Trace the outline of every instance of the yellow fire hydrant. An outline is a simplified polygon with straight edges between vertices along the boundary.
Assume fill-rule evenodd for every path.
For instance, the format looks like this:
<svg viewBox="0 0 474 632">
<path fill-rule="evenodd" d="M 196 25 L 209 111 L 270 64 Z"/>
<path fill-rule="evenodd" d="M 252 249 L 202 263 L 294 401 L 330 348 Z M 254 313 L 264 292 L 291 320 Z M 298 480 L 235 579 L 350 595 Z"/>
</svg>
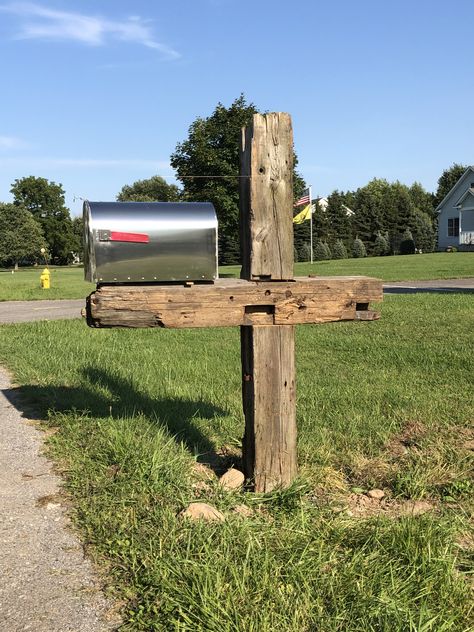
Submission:
<svg viewBox="0 0 474 632">
<path fill-rule="evenodd" d="M 44 289 L 49 289 L 50 287 L 50 272 L 48 268 L 45 268 L 40 276 L 40 280 L 41 288 Z"/>
</svg>

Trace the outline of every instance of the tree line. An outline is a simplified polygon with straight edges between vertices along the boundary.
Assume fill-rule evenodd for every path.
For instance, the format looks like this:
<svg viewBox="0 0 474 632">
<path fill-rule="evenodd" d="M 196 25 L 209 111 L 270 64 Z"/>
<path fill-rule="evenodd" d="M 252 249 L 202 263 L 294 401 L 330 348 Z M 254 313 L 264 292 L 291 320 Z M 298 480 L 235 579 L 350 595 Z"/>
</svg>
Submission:
<svg viewBox="0 0 474 632">
<path fill-rule="evenodd" d="M 324 201 L 324 208 L 320 207 L 322 200 L 315 200 L 316 209 L 313 215 L 313 235 L 315 260 L 321 259 L 388 255 L 393 254 L 411 254 L 415 252 L 431 252 L 436 249 L 437 233 L 437 206 L 465 171 L 467 166 L 455 163 L 440 176 L 436 193 L 427 192 L 420 183 L 416 182 L 410 186 L 397 182 L 391 183 L 383 179 L 373 179 L 368 184 L 353 191 L 344 192 L 335 190 Z M 295 259 L 308 260 L 309 225 L 296 225 L 295 230 Z"/>
<path fill-rule="evenodd" d="M 407 186 L 399 182 L 390 183 L 382 179 L 375 179 L 355 191 L 334 191 L 327 197 L 327 206 L 314 199 L 315 209 L 312 222 L 315 259 L 408 253 L 416 251 L 432 252 L 436 245 L 436 206 L 464 172 L 466 166 L 455 164 L 441 174 L 435 194 L 428 192 L 418 183 Z M 189 128 L 187 138 L 177 144 L 170 161 L 181 187 L 168 183 L 158 175 L 123 186 L 117 196 L 117 201 L 168 202 L 204 201 L 214 203 L 219 223 L 219 261 L 222 265 L 240 263 L 239 232 L 239 149 L 241 129 L 250 123 L 258 108 L 252 103 L 248 103 L 244 95 L 240 95 L 228 108 L 219 102 L 210 117 L 198 117 Z M 82 254 L 82 218 L 72 218 L 65 204 L 65 193 L 61 185 L 39 177 L 29 176 L 15 181 L 12 186 L 13 203 L 0 203 L 0 266 L 34 262 L 40 259 L 41 248 L 45 248 L 50 262 L 61 265 L 71 263 L 75 256 Z M 309 260 L 310 221 L 295 226 L 295 260 Z M 298 161 L 295 153 L 293 180 L 294 200 L 298 199 L 306 188 L 306 183 L 296 169 Z"/>
<path fill-rule="evenodd" d="M 82 249 L 82 218 L 71 218 L 69 209 L 65 206 L 65 193 L 61 185 L 40 177 L 28 176 L 14 181 L 10 191 L 13 196 L 13 203 L 0 203 L 0 265 L 17 267 L 19 263 L 28 264 L 45 261 L 60 265 L 70 264 Z"/>
</svg>

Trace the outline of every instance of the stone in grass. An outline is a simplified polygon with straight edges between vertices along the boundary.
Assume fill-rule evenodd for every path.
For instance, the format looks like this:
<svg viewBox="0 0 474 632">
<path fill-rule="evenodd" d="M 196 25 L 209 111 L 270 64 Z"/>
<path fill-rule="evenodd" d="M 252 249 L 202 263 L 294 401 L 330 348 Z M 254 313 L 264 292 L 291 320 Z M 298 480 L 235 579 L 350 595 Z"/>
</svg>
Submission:
<svg viewBox="0 0 474 632">
<path fill-rule="evenodd" d="M 225 474 L 223 474 L 219 480 L 219 483 L 224 490 L 229 491 L 237 490 L 242 488 L 245 478 L 243 473 L 231 467 Z"/>
<path fill-rule="evenodd" d="M 407 501 L 401 508 L 399 513 L 403 515 L 407 515 L 416 516 L 429 512 L 435 509 L 434 505 L 431 502 L 418 500 L 420 501 Z"/>
<path fill-rule="evenodd" d="M 244 518 L 248 518 L 252 517 L 254 513 L 252 509 L 245 505 L 242 504 L 235 506 L 232 511 L 236 514 Z"/>
<path fill-rule="evenodd" d="M 193 470 L 195 475 L 199 478 L 207 480 L 211 480 L 216 478 L 214 473 L 211 468 L 207 465 L 203 463 L 199 462 L 195 462 L 193 465 Z"/>
<path fill-rule="evenodd" d="M 380 489 L 373 489 L 367 492 L 367 496 L 373 499 L 377 500 L 381 500 L 385 497 L 385 493 Z"/>
<path fill-rule="evenodd" d="M 199 502 L 195 502 L 190 504 L 187 508 L 180 513 L 180 516 L 184 518 L 188 518 L 192 520 L 219 521 L 225 521 L 225 516 L 214 507 L 208 504 Z"/>
</svg>

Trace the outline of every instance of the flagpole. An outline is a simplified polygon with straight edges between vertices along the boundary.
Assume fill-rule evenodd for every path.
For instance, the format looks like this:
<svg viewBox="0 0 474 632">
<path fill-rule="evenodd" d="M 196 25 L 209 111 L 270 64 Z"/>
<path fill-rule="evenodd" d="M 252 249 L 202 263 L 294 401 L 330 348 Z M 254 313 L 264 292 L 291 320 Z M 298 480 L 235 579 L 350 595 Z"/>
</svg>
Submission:
<svg viewBox="0 0 474 632">
<path fill-rule="evenodd" d="M 312 202 L 312 188 L 310 184 L 309 189 L 309 193 L 310 215 L 310 259 L 311 265 L 313 262 L 313 223 Z"/>
</svg>

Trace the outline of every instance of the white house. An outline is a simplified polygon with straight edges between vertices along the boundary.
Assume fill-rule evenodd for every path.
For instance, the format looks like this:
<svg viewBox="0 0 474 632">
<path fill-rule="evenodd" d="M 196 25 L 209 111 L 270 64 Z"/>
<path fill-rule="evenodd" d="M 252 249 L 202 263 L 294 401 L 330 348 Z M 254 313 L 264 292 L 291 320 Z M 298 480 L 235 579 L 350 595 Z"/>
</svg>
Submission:
<svg viewBox="0 0 474 632">
<path fill-rule="evenodd" d="M 470 166 L 464 173 L 438 206 L 436 210 L 438 213 L 438 250 L 444 250 L 450 246 L 454 246 L 462 250 L 474 250 L 474 166 Z"/>
<path fill-rule="evenodd" d="M 317 204 L 322 211 L 326 212 L 329 203 L 327 197 L 322 197 L 317 200 Z M 343 204 L 342 203 L 342 207 L 345 211 L 346 216 L 350 217 L 351 216 L 355 215 L 355 212 L 350 209 L 350 208 Z M 314 213 L 316 209 L 314 207 L 312 213 Z"/>
</svg>

